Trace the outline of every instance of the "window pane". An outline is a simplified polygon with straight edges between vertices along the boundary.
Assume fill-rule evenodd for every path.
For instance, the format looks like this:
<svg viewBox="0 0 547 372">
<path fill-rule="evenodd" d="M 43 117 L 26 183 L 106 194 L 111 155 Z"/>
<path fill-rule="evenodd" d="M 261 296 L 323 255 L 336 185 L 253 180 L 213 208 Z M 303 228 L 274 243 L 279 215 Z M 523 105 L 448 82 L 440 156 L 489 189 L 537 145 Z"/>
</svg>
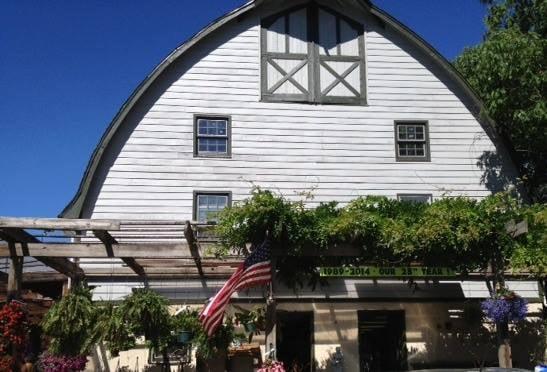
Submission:
<svg viewBox="0 0 547 372">
<path fill-rule="evenodd" d="M 227 138 L 198 138 L 198 148 L 199 152 L 205 152 L 225 154 L 227 153 Z"/>
<path fill-rule="evenodd" d="M 198 122 L 198 135 L 219 136 L 227 136 L 227 120 L 217 120 L 203 119 L 199 119 Z"/>
<path fill-rule="evenodd" d="M 214 195 L 216 194 L 198 194 L 197 197 L 197 216 L 196 216 L 199 221 L 215 221 L 218 215 L 218 213 L 228 205 L 228 195 L 222 194 Z"/>
<path fill-rule="evenodd" d="M 422 126 L 417 126 L 416 129 L 416 139 L 420 139 L 421 140 L 425 139 L 424 134 L 424 127 Z"/>
<path fill-rule="evenodd" d="M 398 128 L 399 137 L 398 138 L 402 140 L 407 139 L 406 130 L 406 126 L 402 125 L 399 125 Z"/>
<path fill-rule="evenodd" d="M 398 144 L 399 148 L 399 156 L 421 156 L 421 157 L 425 156 L 425 148 L 426 144 L 424 143 L 408 142 L 401 142 Z"/>
</svg>

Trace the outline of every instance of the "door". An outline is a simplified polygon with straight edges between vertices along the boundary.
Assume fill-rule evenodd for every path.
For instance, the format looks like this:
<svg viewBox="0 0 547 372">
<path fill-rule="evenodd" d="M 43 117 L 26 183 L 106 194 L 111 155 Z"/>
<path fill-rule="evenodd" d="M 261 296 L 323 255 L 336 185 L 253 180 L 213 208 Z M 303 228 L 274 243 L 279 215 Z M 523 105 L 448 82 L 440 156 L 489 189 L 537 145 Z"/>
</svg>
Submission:
<svg viewBox="0 0 547 372">
<path fill-rule="evenodd" d="M 358 315 L 359 331 L 360 369 L 363 372 L 374 372 L 403 371 L 407 370 L 407 356 L 405 334 L 405 315 L 404 311 L 360 311 Z"/>
<path fill-rule="evenodd" d="M 283 362 L 288 372 L 308 372 L 314 370 L 312 349 L 313 345 L 313 312 L 297 312 L 279 311 L 277 314 L 277 359 Z"/>
</svg>

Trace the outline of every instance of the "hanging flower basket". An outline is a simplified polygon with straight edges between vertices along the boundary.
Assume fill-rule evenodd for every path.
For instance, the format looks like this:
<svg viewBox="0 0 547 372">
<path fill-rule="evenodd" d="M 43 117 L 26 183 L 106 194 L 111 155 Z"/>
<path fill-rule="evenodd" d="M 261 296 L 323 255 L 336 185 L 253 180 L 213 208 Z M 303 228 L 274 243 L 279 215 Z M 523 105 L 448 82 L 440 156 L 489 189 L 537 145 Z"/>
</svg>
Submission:
<svg viewBox="0 0 547 372">
<path fill-rule="evenodd" d="M 513 292 L 507 292 L 502 294 L 498 297 L 493 299 L 487 299 L 481 303 L 481 307 L 487 317 L 496 323 L 517 322 L 525 319 L 528 311 L 527 306 L 527 301 Z"/>
</svg>

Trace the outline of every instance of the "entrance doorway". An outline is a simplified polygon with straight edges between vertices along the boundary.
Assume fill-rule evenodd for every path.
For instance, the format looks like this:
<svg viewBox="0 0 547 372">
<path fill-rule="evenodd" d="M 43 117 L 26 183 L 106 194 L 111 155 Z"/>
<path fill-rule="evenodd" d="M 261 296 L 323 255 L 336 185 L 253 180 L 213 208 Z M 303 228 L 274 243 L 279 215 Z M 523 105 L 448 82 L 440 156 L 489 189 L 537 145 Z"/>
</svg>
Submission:
<svg viewBox="0 0 547 372">
<path fill-rule="evenodd" d="M 405 336 L 405 315 L 404 311 L 361 311 L 358 314 L 359 332 L 360 368 L 361 372 L 374 372 L 403 371 L 407 370 L 407 354 Z"/>
<path fill-rule="evenodd" d="M 287 370 L 291 372 L 309 372 L 314 370 L 313 355 L 312 351 L 313 341 L 313 312 L 297 312 L 279 311 L 277 314 L 277 359 L 283 362 Z"/>
</svg>

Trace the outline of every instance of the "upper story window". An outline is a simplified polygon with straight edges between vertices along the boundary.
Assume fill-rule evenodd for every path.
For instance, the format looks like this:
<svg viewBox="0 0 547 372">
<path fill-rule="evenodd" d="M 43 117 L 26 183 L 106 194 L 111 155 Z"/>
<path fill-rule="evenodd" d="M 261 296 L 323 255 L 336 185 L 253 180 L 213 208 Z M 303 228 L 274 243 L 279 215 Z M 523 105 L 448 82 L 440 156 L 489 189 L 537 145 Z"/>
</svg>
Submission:
<svg viewBox="0 0 547 372">
<path fill-rule="evenodd" d="M 430 157 L 429 138 L 427 124 L 423 122 L 395 122 L 396 157 L 397 161 L 430 161 Z"/>
<path fill-rule="evenodd" d="M 208 222 L 217 221 L 219 212 L 231 204 L 231 194 L 228 192 L 194 192 L 194 219 L 200 222 Z"/>
<path fill-rule="evenodd" d="M 195 116 L 194 135 L 194 155 L 198 157 L 229 157 L 231 154 L 230 133 L 231 131 L 229 118 L 224 117 Z"/>
<path fill-rule="evenodd" d="M 432 200 L 432 195 L 430 194 L 397 194 L 397 199 L 400 201 L 429 204 Z"/>
<path fill-rule="evenodd" d="M 262 99 L 266 101 L 285 101 L 344 104 L 366 104 L 363 26 L 348 18 L 330 9 L 312 3 L 304 7 L 294 8 L 264 20 L 262 24 Z"/>
</svg>

